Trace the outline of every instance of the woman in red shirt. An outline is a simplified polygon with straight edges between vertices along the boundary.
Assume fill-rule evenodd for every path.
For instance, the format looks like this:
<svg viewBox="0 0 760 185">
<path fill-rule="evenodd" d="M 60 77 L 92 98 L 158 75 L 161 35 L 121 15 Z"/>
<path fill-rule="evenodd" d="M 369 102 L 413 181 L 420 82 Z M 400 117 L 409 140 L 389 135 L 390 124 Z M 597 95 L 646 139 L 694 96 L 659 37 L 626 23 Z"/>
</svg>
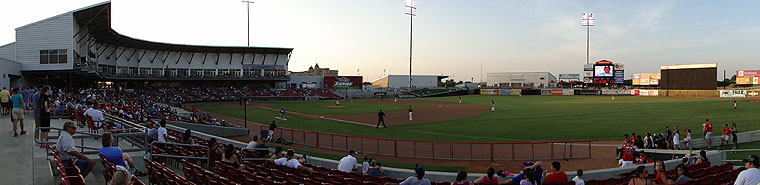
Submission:
<svg viewBox="0 0 760 185">
<path fill-rule="evenodd" d="M 497 185 L 498 183 L 498 179 L 495 175 L 495 170 L 493 167 L 489 167 L 487 171 L 487 175 L 479 178 L 472 182 L 475 184 L 488 185 Z"/>
<path fill-rule="evenodd" d="M 657 160 L 655 163 L 655 170 L 656 176 L 655 180 L 656 184 L 672 184 L 673 181 L 667 178 L 667 176 L 665 173 L 665 166 L 663 161 L 661 160 Z"/>
</svg>

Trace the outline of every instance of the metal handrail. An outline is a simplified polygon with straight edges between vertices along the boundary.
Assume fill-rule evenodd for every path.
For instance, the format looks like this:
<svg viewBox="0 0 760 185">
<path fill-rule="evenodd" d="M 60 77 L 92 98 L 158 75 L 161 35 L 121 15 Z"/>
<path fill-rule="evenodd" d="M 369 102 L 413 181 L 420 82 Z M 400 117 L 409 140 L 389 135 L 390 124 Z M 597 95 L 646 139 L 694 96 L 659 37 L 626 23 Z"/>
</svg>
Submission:
<svg viewBox="0 0 760 185">
<path fill-rule="evenodd" d="M 720 150 L 721 154 L 721 162 L 743 162 L 743 160 L 730 160 L 725 158 L 725 154 L 728 152 L 760 152 L 760 149 L 743 149 L 739 150 Z"/>
<path fill-rule="evenodd" d="M 153 157 L 153 156 L 164 157 L 174 158 L 185 159 L 194 159 L 205 160 L 207 161 L 207 165 L 210 166 L 210 151 L 208 146 L 202 145 L 187 144 L 179 143 L 164 142 L 158 141 L 152 141 L 149 148 L 150 152 L 150 158 L 152 161 Z M 156 144 L 170 145 L 179 146 L 183 146 L 196 147 L 205 148 L 207 153 L 206 157 L 183 156 L 174 155 L 158 154 L 154 154 L 152 145 L 153 146 Z"/>
</svg>

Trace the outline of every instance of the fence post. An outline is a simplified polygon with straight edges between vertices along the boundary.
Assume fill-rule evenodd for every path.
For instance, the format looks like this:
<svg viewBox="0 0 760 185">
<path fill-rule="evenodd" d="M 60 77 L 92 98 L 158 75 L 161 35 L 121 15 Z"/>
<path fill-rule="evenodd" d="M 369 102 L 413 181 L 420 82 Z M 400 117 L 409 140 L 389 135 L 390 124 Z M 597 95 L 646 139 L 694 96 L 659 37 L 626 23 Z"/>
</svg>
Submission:
<svg viewBox="0 0 760 185">
<path fill-rule="evenodd" d="M 472 145 L 474 144 L 470 143 L 470 160 L 472 161 L 473 160 L 473 156 L 471 155 L 473 154 Z"/>
<path fill-rule="evenodd" d="M 431 143 L 431 147 L 432 151 L 431 149 L 432 157 L 432 159 L 435 159 L 435 151 L 434 147 L 435 143 Z"/>
<path fill-rule="evenodd" d="M 395 157 L 399 156 L 397 154 L 397 140 L 394 139 L 393 142 L 394 140 L 394 157 Z"/>
<path fill-rule="evenodd" d="M 551 158 L 554 159 L 554 146 L 553 148 L 554 144 L 553 146 L 554 143 L 552 142 L 550 143 L 551 147 Z"/>
<path fill-rule="evenodd" d="M 490 146 L 490 158 L 492 162 L 494 159 L 494 143 L 491 143 Z"/>
<path fill-rule="evenodd" d="M 417 157 L 416 154 L 416 140 L 413 140 L 413 157 L 417 158 L 415 157 Z"/>
<path fill-rule="evenodd" d="M 534 145 L 535 144 L 531 143 L 532 158 L 532 160 L 535 160 L 535 152 Z"/>
<path fill-rule="evenodd" d="M 589 154 L 589 158 L 591 158 L 591 154 L 592 150 L 591 147 L 592 149 L 591 142 L 592 141 L 588 141 L 589 145 L 588 144 L 589 148 L 588 146 Z M 572 148 L 572 145 L 571 146 Z"/>
<path fill-rule="evenodd" d="M 453 143 L 450 143 L 450 152 L 451 160 L 454 160 L 453 153 L 454 153 L 453 150 Z"/>
<path fill-rule="evenodd" d="M 348 143 L 348 137 L 347 136 L 343 136 L 345 137 L 345 149 L 348 150 L 349 150 Z"/>
<path fill-rule="evenodd" d="M 363 154 L 364 153 L 363 146 L 363 137 L 360 137 L 360 150 Z"/>
<path fill-rule="evenodd" d="M 315 132 L 316 134 L 316 147 L 319 148 L 319 132 Z"/>
<path fill-rule="evenodd" d="M 515 158 L 515 144 L 511 144 L 512 148 L 512 160 L 516 159 Z"/>
<path fill-rule="evenodd" d="M 379 154 L 381 154 L 379 148 L 380 148 L 379 144 L 380 146 L 379 142 L 380 143 L 379 141 L 381 140 L 377 139 L 376 138 L 377 143 L 376 147 L 377 145 L 377 150 L 375 151 Z"/>
</svg>

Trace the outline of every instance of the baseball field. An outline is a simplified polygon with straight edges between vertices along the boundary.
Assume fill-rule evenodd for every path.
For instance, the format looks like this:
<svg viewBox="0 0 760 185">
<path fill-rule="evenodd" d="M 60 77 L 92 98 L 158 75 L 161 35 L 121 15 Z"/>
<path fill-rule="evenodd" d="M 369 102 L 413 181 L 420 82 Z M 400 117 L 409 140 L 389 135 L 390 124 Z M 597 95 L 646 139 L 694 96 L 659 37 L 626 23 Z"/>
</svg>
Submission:
<svg viewBox="0 0 760 185">
<path fill-rule="evenodd" d="M 732 99 L 617 96 L 615 100 L 607 96 L 464 96 L 462 104 L 458 104 L 458 97 L 402 99 L 395 103 L 393 99 L 353 100 L 342 100 L 340 106 L 335 106 L 335 101 L 283 102 L 261 102 L 252 104 L 247 108 L 248 120 L 267 124 L 279 116 L 279 108 L 286 108 L 286 121 L 277 121 L 278 126 L 287 128 L 359 136 L 417 140 L 485 142 L 517 142 L 574 140 L 617 141 L 622 139 L 623 134 L 634 132 L 641 135 L 645 132 L 663 133 L 667 124 L 672 128 L 677 124 L 684 138 L 683 128 L 691 129 L 693 138 L 702 138 L 702 125 L 707 118 L 714 124 L 716 130 L 720 130 L 724 124 L 737 123 L 739 131 L 760 130 L 760 103 L 752 102 L 748 99 L 738 99 L 738 109 L 733 110 Z M 195 106 L 202 110 L 232 117 L 243 118 L 243 110 L 241 106 L 233 103 L 212 103 Z M 388 128 L 375 129 L 378 109 L 382 109 L 387 115 L 385 119 Z M 414 110 L 414 120 L 409 121 L 407 110 L 411 105 Z M 496 111 L 490 112 L 491 100 L 495 101 Z M 329 120 L 320 118 L 334 118 Z"/>
</svg>

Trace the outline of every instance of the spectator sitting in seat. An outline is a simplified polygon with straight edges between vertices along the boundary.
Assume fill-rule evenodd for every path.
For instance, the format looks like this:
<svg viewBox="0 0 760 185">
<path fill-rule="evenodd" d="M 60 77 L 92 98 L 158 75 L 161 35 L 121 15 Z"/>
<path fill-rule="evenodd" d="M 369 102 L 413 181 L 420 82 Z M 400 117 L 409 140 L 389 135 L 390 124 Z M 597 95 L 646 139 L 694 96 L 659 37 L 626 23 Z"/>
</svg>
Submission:
<svg viewBox="0 0 760 185">
<path fill-rule="evenodd" d="M 533 179 L 536 183 L 537 184 L 541 184 L 541 180 L 543 172 L 542 165 L 542 161 L 538 161 L 534 163 L 530 162 L 525 162 L 523 163 L 523 167 L 524 169 L 529 168 L 532 170 L 533 174 L 532 174 L 534 179 Z M 512 179 L 508 179 L 499 183 L 500 184 L 509 184 L 522 182 L 521 181 L 523 178 L 524 180 L 526 175 L 532 175 L 523 173 L 513 177 Z"/>
<path fill-rule="evenodd" d="M 461 170 L 457 172 L 456 180 L 450 184 L 453 185 L 470 185 L 473 184 L 468 181 L 467 180 L 467 172 L 462 170 Z"/>
<path fill-rule="evenodd" d="M 415 176 L 411 176 L 406 179 L 400 183 L 384 183 L 387 185 L 397 185 L 395 184 L 402 185 L 429 185 L 431 184 L 429 179 L 427 179 L 423 178 L 425 174 L 424 168 L 416 164 L 415 164 L 414 168 L 415 174 Z"/>
<path fill-rule="evenodd" d="M 575 185 L 585 185 L 585 181 L 582 178 L 583 174 L 583 170 L 582 169 L 578 169 L 576 172 L 576 175 L 578 175 L 571 180 L 575 182 Z"/>
<path fill-rule="evenodd" d="M 364 174 L 366 174 L 369 167 L 369 160 L 368 155 L 364 154 L 363 157 L 364 160 L 362 164 L 362 169 L 361 173 Z"/>
<path fill-rule="evenodd" d="M 656 176 L 655 181 L 657 184 L 672 184 L 673 182 L 672 180 L 668 179 L 666 174 L 665 171 L 666 171 L 664 162 L 661 160 L 657 160 L 655 163 L 654 168 L 655 166 L 655 172 Z"/>
<path fill-rule="evenodd" d="M 252 140 L 247 144 L 246 149 L 252 149 L 256 148 L 258 139 L 258 136 L 254 135 L 252 138 Z"/>
<path fill-rule="evenodd" d="M 353 150 L 349 150 L 348 155 L 342 158 L 339 162 L 337 169 L 342 172 L 352 172 L 358 168 L 357 160 L 354 156 L 359 154 Z"/>
<path fill-rule="evenodd" d="M 168 135 L 166 127 L 166 120 L 161 120 L 160 122 L 160 126 L 162 127 L 158 128 L 157 136 L 158 140 L 158 141 L 163 142 L 169 142 L 171 136 Z"/>
<path fill-rule="evenodd" d="M 192 134 L 192 131 L 190 129 L 186 129 L 186 130 L 183 136 L 183 140 L 182 140 L 184 144 L 194 144 L 194 141 L 192 137 L 191 138 Z"/>
<path fill-rule="evenodd" d="M 551 163 L 551 167 L 552 173 L 546 175 L 546 179 L 545 179 L 544 183 L 557 183 L 559 184 L 568 182 L 567 174 L 563 171 L 561 171 L 561 166 L 560 162 L 556 161 L 555 161 Z"/>
<path fill-rule="evenodd" d="M 290 149 L 287 152 L 286 156 L 284 158 L 280 158 L 274 161 L 274 164 L 277 165 L 282 166 L 286 166 L 290 168 L 301 170 L 305 170 L 313 173 L 313 169 L 301 165 L 301 163 L 306 161 L 299 160 L 294 158 L 294 150 Z"/>
<path fill-rule="evenodd" d="M 485 176 L 483 176 L 473 181 L 474 184 L 489 185 L 494 185 L 498 184 L 498 179 L 495 175 L 495 170 L 493 167 L 489 167 Z"/>
<path fill-rule="evenodd" d="M 108 183 L 110 185 L 131 185 L 132 183 L 132 176 L 130 172 L 126 169 L 121 166 L 117 166 L 115 171 L 111 179 Z"/>
<path fill-rule="evenodd" d="M 116 165 L 119 165 L 123 167 L 128 167 L 128 170 L 136 175 L 141 177 L 146 175 L 145 173 L 137 169 L 132 159 L 128 154 L 123 152 L 119 147 L 112 147 L 113 138 L 111 132 L 107 132 L 103 134 L 102 143 L 102 147 L 99 148 L 99 154 L 106 158 L 110 162 Z"/>
<path fill-rule="evenodd" d="M 224 163 L 241 170 L 245 167 L 244 166 L 240 164 L 239 157 L 238 155 L 234 153 L 234 149 L 235 147 L 231 144 L 226 144 L 225 147 L 224 154 L 222 155 L 221 162 Z"/>
<path fill-rule="evenodd" d="M 373 159 L 370 159 L 369 167 L 367 171 L 368 176 L 369 175 L 378 176 L 383 176 L 384 172 L 380 164 L 380 163 Z"/>
<path fill-rule="evenodd" d="M 267 141 L 263 140 L 263 134 L 262 136 L 259 143 L 254 147 L 259 150 L 256 151 L 260 154 L 258 155 L 264 156 L 271 157 L 270 155 L 269 148 L 266 144 L 266 142 Z M 282 149 L 280 149 L 280 154 L 282 153 Z"/>
<path fill-rule="evenodd" d="M 207 144 L 207 148 L 208 147 L 210 151 L 210 155 L 209 157 L 211 161 L 220 161 L 223 153 L 222 146 L 218 143 L 216 138 L 211 138 Z"/>
<path fill-rule="evenodd" d="M 78 152 L 75 147 L 72 135 L 76 133 L 76 127 L 74 122 L 65 122 L 63 128 L 64 130 L 59 137 L 56 146 L 56 150 L 60 151 L 60 156 L 62 160 L 77 159 L 74 164 L 81 170 L 81 174 L 84 178 L 89 174 L 92 169 L 95 162 L 91 159 Z"/>
<path fill-rule="evenodd" d="M 753 154 L 748 156 L 742 161 L 746 164 L 744 167 L 747 168 L 741 172 L 740 172 L 735 181 L 735 185 L 753 185 L 760 184 L 760 171 L 758 168 L 760 165 L 760 158 L 756 155 Z"/>
<path fill-rule="evenodd" d="M 533 176 L 527 175 L 529 176 L 525 176 L 525 178 L 520 181 L 519 185 L 539 185 L 539 182 L 538 184 L 535 178 L 534 180 L 534 176 Z M 532 168 L 525 168 L 523 172 L 523 174 L 529 174 L 534 173 Z"/>
<path fill-rule="evenodd" d="M 708 163 L 710 162 L 708 158 L 707 157 L 706 152 L 705 150 L 701 150 L 700 153 L 700 155 L 695 164 L 699 164 L 703 162 L 708 162 Z"/>
<path fill-rule="evenodd" d="M 656 184 L 650 179 L 648 179 L 648 174 L 645 166 L 641 165 L 643 166 L 640 166 L 635 170 L 631 173 L 635 176 L 631 179 L 630 179 L 628 184 L 630 185 L 649 184 Z"/>
<path fill-rule="evenodd" d="M 686 165 L 682 164 L 680 164 L 676 166 L 678 177 L 672 184 L 679 184 L 687 181 L 692 180 Z"/>
</svg>

